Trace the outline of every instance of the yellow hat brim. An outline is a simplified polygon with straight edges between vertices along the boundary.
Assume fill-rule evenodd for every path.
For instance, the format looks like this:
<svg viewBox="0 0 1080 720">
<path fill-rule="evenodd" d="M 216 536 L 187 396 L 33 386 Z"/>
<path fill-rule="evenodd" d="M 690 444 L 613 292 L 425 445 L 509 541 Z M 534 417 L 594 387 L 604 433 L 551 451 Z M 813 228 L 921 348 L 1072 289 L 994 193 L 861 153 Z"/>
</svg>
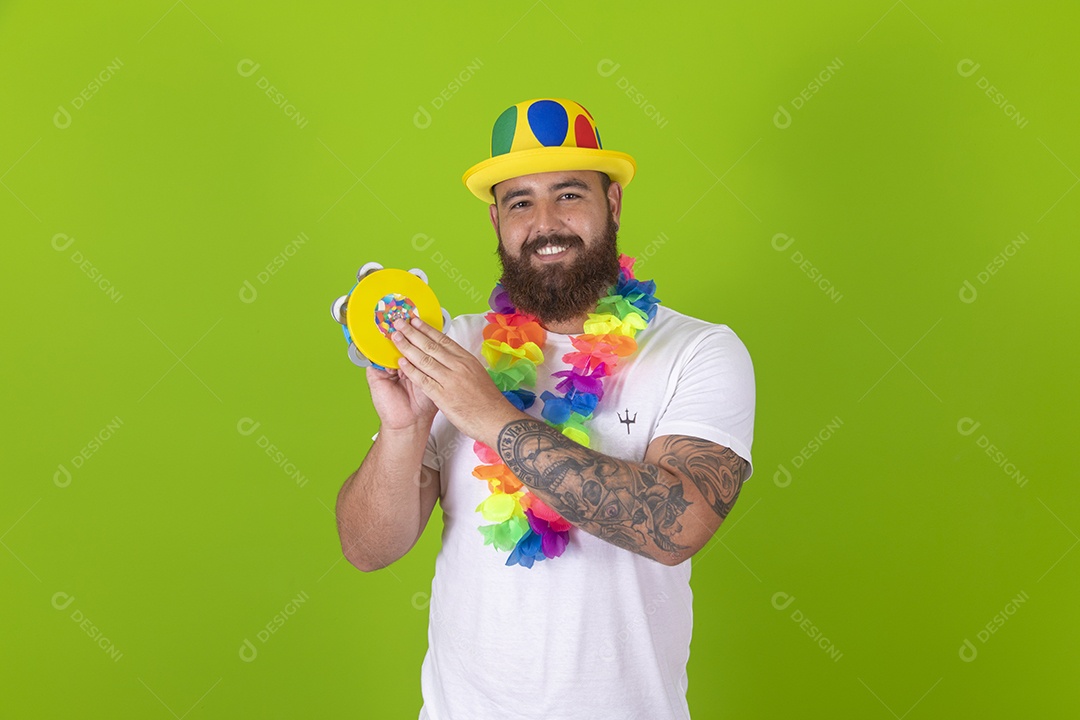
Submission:
<svg viewBox="0 0 1080 720">
<path fill-rule="evenodd" d="M 589 148 L 563 147 L 543 147 L 507 153 L 487 159 L 475 165 L 463 174 L 463 182 L 476 197 L 489 204 L 496 203 L 491 188 L 498 183 L 508 179 L 536 173 L 560 171 L 593 170 L 604 172 L 624 187 L 629 184 L 636 172 L 636 163 L 632 156 L 622 152 Z"/>
</svg>

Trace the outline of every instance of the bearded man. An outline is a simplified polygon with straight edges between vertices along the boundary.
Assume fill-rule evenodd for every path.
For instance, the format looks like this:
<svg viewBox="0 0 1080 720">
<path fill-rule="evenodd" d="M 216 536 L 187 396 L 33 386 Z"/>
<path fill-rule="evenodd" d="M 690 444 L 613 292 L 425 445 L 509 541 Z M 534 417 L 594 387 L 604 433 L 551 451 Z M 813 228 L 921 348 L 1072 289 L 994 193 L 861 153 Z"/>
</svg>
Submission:
<svg viewBox="0 0 1080 720">
<path fill-rule="evenodd" d="M 421 671 L 423 702 L 419 720 L 531 718 L 688 718 L 686 667 L 693 623 L 689 559 L 706 544 L 732 509 L 744 481 L 750 477 L 755 398 L 753 367 L 744 344 L 731 329 L 658 305 L 654 284 L 634 278 L 633 261 L 616 250 L 624 190 L 637 169 L 630 155 L 603 149 L 592 115 L 575 101 L 545 97 L 516 104 L 501 114 L 493 127 L 490 157 L 466 171 L 463 182 L 489 209 L 502 267 L 501 280 L 491 295 L 491 313 L 458 315 L 444 334 L 418 320 L 397 321 L 391 336 L 402 354 L 398 370 L 366 369 L 381 428 L 369 453 L 339 493 L 337 513 L 343 552 L 362 571 L 378 570 L 404 555 L 423 533 L 437 499 L 442 506 L 444 528 L 430 597 L 429 646 Z"/>
</svg>

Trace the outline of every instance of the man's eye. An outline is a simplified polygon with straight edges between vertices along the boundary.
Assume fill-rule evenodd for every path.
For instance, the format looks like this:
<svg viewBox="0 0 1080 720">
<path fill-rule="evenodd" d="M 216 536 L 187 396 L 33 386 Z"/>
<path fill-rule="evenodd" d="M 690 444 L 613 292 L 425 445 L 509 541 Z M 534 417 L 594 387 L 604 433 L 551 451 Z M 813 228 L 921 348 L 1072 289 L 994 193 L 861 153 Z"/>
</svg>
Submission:
<svg viewBox="0 0 1080 720">
<path fill-rule="evenodd" d="M 577 194 L 573 193 L 565 193 L 561 196 L 564 197 L 579 197 Z"/>
<path fill-rule="evenodd" d="M 522 206 L 528 203 L 526 202 L 528 201 L 520 201 L 511 205 L 511 209 L 517 208 L 518 206 Z"/>
</svg>

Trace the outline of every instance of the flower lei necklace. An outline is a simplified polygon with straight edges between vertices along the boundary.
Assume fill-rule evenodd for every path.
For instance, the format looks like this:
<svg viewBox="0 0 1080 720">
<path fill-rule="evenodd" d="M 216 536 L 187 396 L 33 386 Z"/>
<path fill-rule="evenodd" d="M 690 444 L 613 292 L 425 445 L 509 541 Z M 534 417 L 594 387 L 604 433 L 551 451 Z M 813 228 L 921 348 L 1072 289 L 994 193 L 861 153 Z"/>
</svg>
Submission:
<svg viewBox="0 0 1080 720">
<path fill-rule="evenodd" d="M 562 356 L 571 369 L 554 372 L 551 377 L 562 378 L 555 388 L 562 396 L 546 391 L 542 393 L 542 416 L 547 423 L 581 445 L 590 446 L 586 426 L 603 395 L 603 378 L 612 374 L 620 358 L 631 356 L 637 349 L 635 337 L 656 315 L 655 282 L 639 282 L 633 274 L 634 257 L 619 255 L 619 279 L 584 322 L 584 333 L 570 338 L 575 350 Z M 478 527 L 486 543 L 503 552 L 510 551 L 506 564 L 531 568 L 535 562 L 560 556 L 567 546 L 571 524 L 529 491 L 503 462 L 497 452 L 477 440 L 473 448 L 481 462 L 472 475 L 487 482 L 491 495 L 475 509 L 491 524 Z M 532 406 L 536 394 L 522 386 L 536 384 L 537 368 L 542 362 L 546 332 L 533 316 L 516 311 L 500 283 L 496 285 L 491 295 L 481 351 L 489 366 L 488 373 L 507 400 L 521 411 Z"/>
</svg>

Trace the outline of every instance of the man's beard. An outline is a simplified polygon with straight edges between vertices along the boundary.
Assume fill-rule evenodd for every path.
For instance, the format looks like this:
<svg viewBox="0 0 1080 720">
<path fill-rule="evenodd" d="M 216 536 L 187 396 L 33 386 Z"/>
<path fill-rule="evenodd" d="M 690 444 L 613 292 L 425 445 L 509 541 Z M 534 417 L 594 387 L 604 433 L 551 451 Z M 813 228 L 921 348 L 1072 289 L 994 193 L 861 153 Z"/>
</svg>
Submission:
<svg viewBox="0 0 1080 720">
<path fill-rule="evenodd" d="M 605 232 L 589 249 L 578 235 L 553 235 L 537 238 L 523 245 L 519 258 L 510 256 L 499 237 L 498 252 L 503 270 L 501 283 L 511 302 L 518 311 L 532 315 L 544 322 L 560 322 L 574 319 L 593 311 L 597 303 L 618 280 L 620 267 L 617 246 L 617 228 L 610 214 Z M 533 265 L 532 260 L 536 250 L 547 245 L 564 246 L 579 251 L 571 264 Z"/>
</svg>

